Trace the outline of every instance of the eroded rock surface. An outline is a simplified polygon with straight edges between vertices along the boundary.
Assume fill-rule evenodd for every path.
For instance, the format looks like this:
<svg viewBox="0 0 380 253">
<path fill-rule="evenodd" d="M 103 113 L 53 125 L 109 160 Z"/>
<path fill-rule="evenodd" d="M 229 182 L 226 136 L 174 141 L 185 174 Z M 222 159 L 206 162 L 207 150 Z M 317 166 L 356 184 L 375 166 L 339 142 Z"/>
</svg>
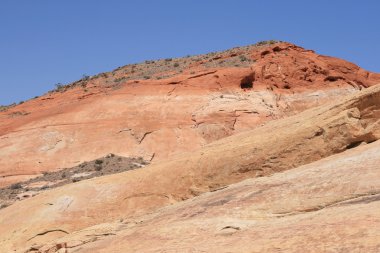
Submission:
<svg viewBox="0 0 380 253">
<path fill-rule="evenodd" d="M 380 76 L 366 71 L 351 63 L 331 57 L 322 56 L 288 43 L 277 43 L 263 46 L 242 48 L 203 57 L 161 60 L 158 64 L 146 63 L 144 68 L 139 65 L 127 66 L 108 73 L 104 73 L 92 78 L 86 78 L 67 88 L 60 88 L 53 92 L 11 108 L 7 108 L 0 112 L 0 187 L 2 187 L 37 176 L 44 172 L 75 166 L 85 161 L 90 161 L 109 153 L 132 157 L 141 156 L 154 162 L 167 159 L 173 155 L 195 150 L 207 144 L 230 135 L 252 129 L 266 122 L 294 114 L 380 82 Z M 144 70 L 152 75 L 150 80 L 133 80 L 144 76 Z M 180 67 L 173 67 L 177 63 Z"/>
<path fill-rule="evenodd" d="M 208 192 L 217 190 L 248 178 L 267 176 L 319 160 L 325 157 L 374 142 L 380 138 L 380 85 L 363 90 L 333 103 L 308 110 L 294 116 L 270 122 L 261 127 L 225 138 L 210 144 L 194 152 L 173 157 L 168 161 L 158 162 L 143 169 L 83 181 L 51 190 L 32 198 L 17 203 L 0 211 L 0 243 L 4 250 L 10 250 L 34 247 L 97 224 L 110 222 L 121 219 L 130 219 L 155 211 L 159 208 L 180 202 Z M 297 211 L 301 200 L 295 201 L 288 209 L 277 207 L 274 214 L 281 215 Z M 353 197 L 345 192 L 340 196 L 335 196 L 331 201 Z M 237 229 L 227 224 L 221 233 L 230 233 Z M 321 180 L 320 184 L 324 184 L 327 188 L 332 179 L 329 181 Z M 314 201 L 304 205 L 315 209 Z M 373 213 L 362 212 L 365 217 L 372 217 Z M 274 201 L 265 201 L 264 205 L 271 205 Z M 376 175 L 372 173 L 372 179 L 377 182 Z M 356 184 L 352 177 L 349 183 Z M 279 189 L 278 194 L 286 192 Z M 303 187 L 305 191 L 312 189 Z M 176 248 L 176 244 L 169 247 Z M 294 184 L 298 181 L 295 177 Z M 373 202 L 376 208 L 377 202 Z M 262 248 L 266 244 L 260 244 Z"/>
<path fill-rule="evenodd" d="M 218 191 L 204 194 L 200 196 L 171 206 L 142 217 L 94 226 L 78 232 L 67 235 L 54 242 L 36 246 L 34 251 L 30 249 L 22 252 L 61 252 L 57 249 L 62 248 L 62 252 L 115 252 L 234 252 L 238 253 L 251 252 L 335 252 L 365 252 L 374 253 L 380 251 L 380 216 L 380 165 L 380 141 L 359 147 L 286 172 L 276 174 L 272 176 L 246 180 Z"/>
</svg>

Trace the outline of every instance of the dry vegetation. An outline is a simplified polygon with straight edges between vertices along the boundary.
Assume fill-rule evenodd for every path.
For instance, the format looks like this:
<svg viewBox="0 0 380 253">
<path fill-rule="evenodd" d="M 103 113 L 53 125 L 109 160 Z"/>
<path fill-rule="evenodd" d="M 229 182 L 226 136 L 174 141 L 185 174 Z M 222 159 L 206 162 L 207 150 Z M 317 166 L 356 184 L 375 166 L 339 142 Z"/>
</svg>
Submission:
<svg viewBox="0 0 380 253">
<path fill-rule="evenodd" d="M 61 85 L 60 83 L 54 91 L 61 92 L 73 87 L 77 87 L 79 86 L 86 89 L 88 83 L 97 79 L 101 78 L 104 85 L 109 86 L 117 85 L 123 82 L 133 80 L 145 80 L 149 79 L 156 80 L 168 78 L 187 71 L 191 73 L 191 69 L 195 67 L 206 68 L 235 67 L 247 67 L 254 63 L 250 55 L 253 49 L 257 49 L 277 43 L 278 41 L 271 40 L 269 41 L 264 41 L 251 45 L 240 47 L 236 47 L 228 50 L 217 52 L 212 52 L 207 54 L 191 56 L 187 56 L 179 58 L 170 58 L 155 60 L 148 60 L 141 63 L 131 64 L 120 67 L 110 72 L 101 73 L 90 77 L 85 75 L 82 79 L 67 85 Z"/>
<path fill-rule="evenodd" d="M 6 111 L 11 108 L 17 105 L 14 103 L 10 105 L 0 105 L 0 112 L 5 111 Z"/>
<path fill-rule="evenodd" d="M 280 41 L 268 40 L 270 41 L 263 41 L 247 46 L 237 47 L 223 51 L 213 52 L 206 54 L 191 56 L 187 56 L 179 58 L 170 58 L 155 60 L 148 60 L 141 63 L 129 64 L 118 68 L 110 72 L 106 72 L 91 76 L 84 75 L 81 79 L 72 83 L 66 84 L 57 83 L 55 89 L 49 92 L 62 92 L 75 87 L 82 87 L 86 93 L 88 90 L 88 84 L 95 81 L 106 87 L 116 87 L 125 81 L 136 80 L 148 80 L 146 79 L 156 80 L 168 78 L 187 71 L 190 74 L 194 74 L 191 68 L 204 68 L 243 67 L 247 67 L 254 63 L 250 55 L 253 50 L 275 44 Z M 0 105 L 0 112 L 5 111 L 17 105 L 16 103 L 9 105 Z M 19 104 L 24 102 L 22 100 Z"/>
<path fill-rule="evenodd" d="M 136 169 L 143 167 L 149 163 L 140 157 L 134 158 L 117 156 L 113 154 L 110 154 L 106 156 L 92 161 L 81 163 L 80 165 L 70 168 L 61 169 L 54 172 L 47 172 L 40 176 L 21 183 L 17 183 L 5 188 L 0 189 L 0 209 L 8 206 L 17 200 L 35 195 L 42 191 L 50 188 L 54 188 L 71 183 L 74 183 L 83 180 L 110 174 L 113 174 Z"/>
</svg>

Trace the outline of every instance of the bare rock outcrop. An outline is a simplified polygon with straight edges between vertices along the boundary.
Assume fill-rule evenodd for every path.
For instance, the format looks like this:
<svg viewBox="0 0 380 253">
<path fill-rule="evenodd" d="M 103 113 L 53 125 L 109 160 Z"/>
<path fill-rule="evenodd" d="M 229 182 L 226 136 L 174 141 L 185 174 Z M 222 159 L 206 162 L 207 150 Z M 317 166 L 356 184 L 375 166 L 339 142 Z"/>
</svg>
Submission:
<svg viewBox="0 0 380 253">
<path fill-rule="evenodd" d="M 44 172 L 75 166 L 85 161 L 93 160 L 111 152 L 123 156 L 136 157 L 141 156 L 153 162 L 164 160 L 174 155 L 195 150 L 216 140 L 244 131 L 256 128 L 266 122 L 288 116 L 380 82 L 380 75 L 366 71 L 351 63 L 331 57 L 322 56 L 288 43 L 269 43 L 269 45 L 239 48 L 216 54 L 179 59 L 169 59 L 128 66 L 90 78 L 87 77 L 67 87 L 60 87 L 55 91 L 0 112 L 0 188 L 37 176 Z M 145 71 L 151 75 L 151 79 L 144 80 Z"/>
<path fill-rule="evenodd" d="M 288 90 L 306 89 L 317 86 L 321 88 L 327 87 L 333 84 L 334 86 L 339 87 L 350 85 L 357 88 L 364 87 L 368 87 L 376 83 L 380 82 L 380 75 L 366 71 L 354 64 L 337 58 L 315 54 L 313 50 L 307 50 L 289 43 L 282 43 L 253 52 L 252 58 L 255 59 L 257 64 L 253 65 L 254 80 L 252 81 L 257 85 L 262 85 L 269 86 L 274 89 L 277 88 Z"/>
<path fill-rule="evenodd" d="M 358 146 L 358 145 L 373 142 L 380 138 L 380 85 L 360 91 L 334 103 L 307 110 L 294 116 L 270 122 L 261 127 L 231 136 L 212 143 L 192 153 L 179 155 L 168 161 L 158 162 L 143 169 L 84 181 L 51 190 L 32 198 L 17 203 L 0 211 L 0 243 L 5 251 L 29 247 L 62 237 L 62 233 L 43 233 L 55 229 L 63 230 L 70 234 L 96 224 L 109 222 L 122 218 L 130 219 L 178 202 L 209 192 L 215 191 L 228 185 L 249 178 L 268 176 L 274 173 L 291 169 Z M 298 209 L 276 210 L 278 214 L 294 211 Z M 226 231 L 237 230 L 227 224 Z M 13 232 L 9 233 L 10 228 Z"/>
<path fill-rule="evenodd" d="M 213 192 L 158 210 L 154 213 L 133 219 L 98 225 L 63 237 L 54 242 L 41 245 L 38 250 L 25 252 L 55 252 L 59 245 L 66 245 L 65 250 L 82 253 L 103 252 L 232 252 L 240 253 L 251 252 L 292 252 L 296 253 L 311 252 L 363 252 L 374 253 L 380 251 L 380 221 L 379 217 L 380 209 L 380 155 L 380 141 L 371 144 L 358 147 L 304 166 L 268 177 L 249 179 L 220 190 Z"/>
</svg>

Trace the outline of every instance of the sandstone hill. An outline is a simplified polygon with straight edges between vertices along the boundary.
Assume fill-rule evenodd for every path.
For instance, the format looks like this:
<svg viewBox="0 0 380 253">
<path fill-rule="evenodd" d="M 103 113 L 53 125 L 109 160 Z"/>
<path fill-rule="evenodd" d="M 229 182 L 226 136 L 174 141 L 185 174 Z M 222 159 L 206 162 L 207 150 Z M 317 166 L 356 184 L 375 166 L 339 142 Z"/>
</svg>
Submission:
<svg viewBox="0 0 380 253">
<path fill-rule="evenodd" d="M 266 122 L 293 114 L 372 85 L 380 81 L 380 75 L 368 72 L 351 63 L 339 59 L 319 55 L 313 52 L 288 43 L 267 42 L 252 46 L 231 49 L 223 52 L 177 59 L 166 59 L 125 66 L 110 72 L 87 78 L 66 86 L 59 86 L 55 91 L 0 112 L 0 184 L 1 188 L 16 182 L 23 181 L 50 171 L 76 166 L 83 162 L 97 159 L 110 153 L 130 157 L 142 157 L 153 162 L 164 160 L 173 155 L 188 151 L 193 151 L 213 141 L 244 131 L 252 129 Z"/>
<path fill-rule="evenodd" d="M 50 182 L 51 187 L 0 210 L 0 252 L 70 253 L 79 252 L 306 252 L 380 252 L 380 246 L 380 165 L 380 75 L 368 72 L 351 63 L 331 57 L 322 56 L 289 43 L 273 41 L 205 55 L 152 61 L 126 66 L 64 86 L 60 86 L 54 91 L 19 105 L 3 108 L 0 114 L 0 184 L 11 189 L 16 184 L 27 193 L 29 182 L 52 178 L 63 173 L 81 173 L 87 168 L 99 172 L 95 167 L 103 163 L 109 166 L 104 176 L 61 184 L 63 179 Z M 116 161 L 125 161 L 129 168 L 115 171 Z M 99 162 L 99 157 L 110 159 Z"/>
</svg>

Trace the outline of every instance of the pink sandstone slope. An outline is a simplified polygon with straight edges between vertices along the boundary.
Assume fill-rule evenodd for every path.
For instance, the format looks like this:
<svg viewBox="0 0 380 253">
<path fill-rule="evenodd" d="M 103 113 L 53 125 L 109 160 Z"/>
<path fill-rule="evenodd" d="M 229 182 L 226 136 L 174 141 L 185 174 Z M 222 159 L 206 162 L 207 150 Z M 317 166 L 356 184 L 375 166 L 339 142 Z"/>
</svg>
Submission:
<svg viewBox="0 0 380 253">
<path fill-rule="evenodd" d="M 380 183 L 378 179 L 380 175 L 380 141 L 341 153 L 301 167 L 269 177 L 249 179 L 215 192 L 208 193 L 137 218 L 101 224 L 67 235 L 55 241 L 41 245 L 38 252 L 118 253 L 137 252 L 151 253 L 156 252 L 195 252 L 222 253 L 287 252 L 300 253 L 309 252 L 313 253 L 328 252 L 358 252 L 375 253 L 380 252 Z"/>
<path fill-rule="evenodd" d="M 137 220 L 148 213 L 155 213 L 159 208 L 176 204 L 206 193 L 217 191 L 227 186 L 249 178 L 263 177 L 270 182 L 270 175 L 295 168 L 350 149 L 363 150 L 357 146 L 372 143 L 377 149 L 380 136 L 380 84 L 360 91 L 329 104 L 307 110 L 299 114 L 267 123 L 263 126 L 228 137 L 212 143 L 194 152 L 181 154 L 166 161 L 161 161 L 142 169 L 83 181 L 50 190 L 32 198 L 18 202 L 0 211 L 0 243 L 2 251 L 25 250 L 32 252 L 58 252 L 62 246 L 61 241 L 45 251 L 43 247 L 52 241 L 59 241 L 66 236 L 74 236 L 87 228 L 98 225 L 100 231 L 116 220 L 125 219 Z M 316 208 L 321 204 L 352 198 L 356 192 L 367 196 L 370 190 L 378 191 L 376 148 L 370 155 L 371 160 L 366 163 L 362 159 L 357 163 L 365 167 L 356 173 L 348 173 L 344 179 L 337 171 L 336 179 L 327 174 L 322 178 L 299 178 L 295 176 L 292 182 L 295 188 L 292 194 L 296 194 L 299 183 L 300 199 L 293 200 L 290 194 L 289 204 L 282 206 L 269 199 L 262 202 L 262 207 L 254 205 L 258 210 L 248 208 L 247 214 L 255 215 L 260 209 L 274 205 L 274 213 L 279 215 Z M 353 232 L 362 231 L 366 217 L 376 225 L 377 202 L 375 200 L 373 212 L 361 211 L 362 216 L 351 222 L 358 226 Z M 286 201 L 287 195 L 285 186 L 274 189 L 281 198 L 275 201 Z M 186 248 L 187 246 L 169 238 L 167 247 L 174 250 L 177 246 Z M 343 154 L 334 158 L 339 163 L 339 159 L 343 159 L 345 165 L 354 164 L 355 159 L 342 158 Z M 302 195 L 301 188 L 305 192 L 315 189 L 315 199 Z M 355 234 L 351 239 L 349 233 L 342 236 L 355 242 L 356 238 L 364 238 Z M 346 227 L 341 227 L 337 224 L 330 226 L 338 232 Z M 337 181 L 348 187 L 338 191 Z M 372 226 L 367 235 L 376 236 L 376 232 Z M 96 240 L 106 233 L 100 233 L 89 238 Z M 369 247 L 375 244 L 376 239 L 368 239 Z M 278 227 L 280 232 L 287 227 L 286 222 Z M 307 180 L 318 180 L 320 187 L 314 188 L 314 181 Z M 262 225 L 263 233 L 272 234 Z M 314 235 L 323 236 L 322 228 Z M 148 253 L 154 245 L 146 244 Z M 158 239 L 153 231 L 147 235 Z M 357 167 L 347 167 L 347 171 L 353 171 Z M 140 247 L 137 238 L 133 247 Z M 320 200 L 317 194 L 320 190 L 322 195 Z M 256 247 L 266 247 L 264 242 Z M 171 220 L 167 217 L 166 222 L 170 225 Z M 210 235 L 210 241 L 215 239 L 214 235 Z M 336 169 L 345 169 L 340 164 Z M 289 181 L 292 175 L 282 180 Z M 124 246 L 116 249 L 128 250 Z M 363 174 L 360 181 L 357 174 Z M 187 237 L 190 244 L 193 237 Z M 326 227 L 330 223 L 326 217 Z M 306 228 L 307 222 L 300 225 Z M 231 219 L 237 218 L 231 213 Z M 286 233 L 290 234 L 292 230 L 288 229 Z M 236 241 L 235 248 L 240 245 Z M 227 224 L 226 230 L 231 231 Z M 302 242 L 302 236 L 297 242 Z M 337 213 L 331 217 L 338 217 Z M 177 216 L 173 216 L 174 223 Z M 363 185 L 366 180 L 368 185 Z"/>
<path fill-rule="evenodd" d="M 380 82 L 380 75 L 366 71 L 351 63 L 336 58 L 323 56 L 288 43 L 277 43 L 236 49 L 193 59 L 170 59 L 156 63 L 147 63 L 139 71 L 140 65 L 128 66 L 84 80 L 11 108 L 0 113 L 0 188 L 30 178 L 47 171 L 53 171 L 65 167 L 72 167 L 84 161 L 92 160 L 110 153 L 126 156 L 139 156 L 157 162 L 183 152 L 193 151 L 213 141 L 244 131 L 256 128 L 266 122 L 288 116 Z M 181 66 L 154 72 L 149 80 L 141 80 L 136 73 L 163 68 L 167 63 L 176 62 Z M 186 64 L 185 68 L 174 73 L 172 69 L 177 69 Z M 236 59 L 242 62 L 232 64 Z"/>
</svg>

